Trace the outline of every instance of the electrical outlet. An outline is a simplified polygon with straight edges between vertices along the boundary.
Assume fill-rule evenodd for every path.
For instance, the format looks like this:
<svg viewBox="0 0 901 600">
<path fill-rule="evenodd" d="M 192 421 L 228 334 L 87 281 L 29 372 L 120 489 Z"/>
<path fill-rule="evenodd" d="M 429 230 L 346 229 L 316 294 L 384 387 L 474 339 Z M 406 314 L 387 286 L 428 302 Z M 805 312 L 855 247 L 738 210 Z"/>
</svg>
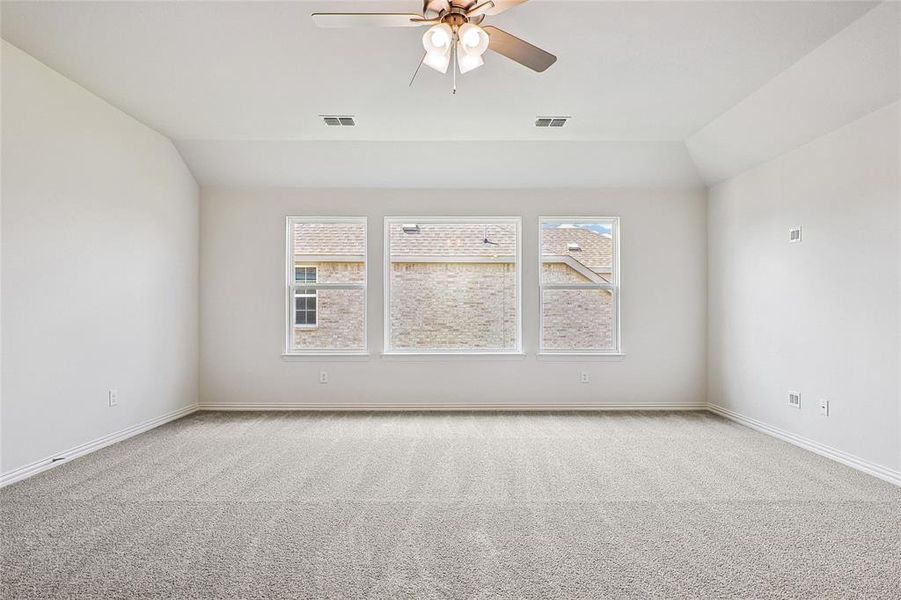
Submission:
<svg viewBox="0 0 901 600">
<path fill-rule="evenodd" d="M 319 376 L 319 380 L 320 384 L 327 384 L 328 382 L 328 375 L 327 371 L 323 370 L 321 370 Z"/>
<path fill-rule="evenodd" d="M 580 382 L 584 384 L 588 384 L 590 380 L 588 371 L 581 371 L 580 374 Z"/>
<path fill-rule="evenodd" d="M 794 408 L 800 409 L 801 397 L 799 392 L 795 392 L 789 391 L 788 394 L 788 404 Z"/>
<path fill-rule="evenodd" d="M 113 407 L 118 406 L 118 391 L 114 389 L 110 389 L 108 393 L 108 406 Z"/>
<path fill-rule="evenodd" d="M 829 401 L 827 400 L 821 399 L 819 403 L 819 411 L 821 416 L 828 417 L 829 415 Z"/>
</svg>

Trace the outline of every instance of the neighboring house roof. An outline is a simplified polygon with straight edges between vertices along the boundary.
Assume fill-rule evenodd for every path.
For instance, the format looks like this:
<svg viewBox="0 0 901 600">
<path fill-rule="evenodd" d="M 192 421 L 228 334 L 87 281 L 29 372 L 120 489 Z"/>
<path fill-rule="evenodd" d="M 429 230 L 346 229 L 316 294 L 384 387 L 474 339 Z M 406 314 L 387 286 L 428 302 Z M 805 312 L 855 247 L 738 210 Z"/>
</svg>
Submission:
<svg viewBox="0 0 901 600">
<path fill-rule="evenodd" d="M 567 228 L 546 228 L 541 230 L 542 250 L 542 257 L 546 259 L 556 257 L 570 257 L 597 273 L 608 273 L 612 272 L 613 256 L 613 242 L 612 237 L 596 233 L 588 229 L 577 227 Z M 577 244 L 582 250 L 573 250 L 569 249 L 569 244 Z"/>
<path fill-rule="evenodd" d="M 392 223 L 390 227 L 390 240 L 392 256 L 438 257 L 506 257 L 513 258 L 516 252 L 516 229 L 515 225 L 497 224 L 463 224 L 431 223 L 419 224 L 419 233 L 404 233 L 400 224 Z M 485 239 L 493 243 L 485 243 Z"/>
<path fill-rule="evenodd" d="M 411 258 L 461 258 L 512 259 L 516 254 L 515 226 L 494 223 L 484 224 L 419 223 L 419 233 L 405 233 L 400 224 L 392 223 L 390 227 L 390 240 L 392 256 L 396 259 Z M 541 230 L 542 260 L 567 263 L 573 259 L 597 274 L 611 273 L 613 261 L 612 238 L 583 228 L 572 227 L 568 228 L 547 228 Z M 363 225 L 354 223 L 297 223 L 294 229 L 294 253 L 296 257 L 342 260 L 361 260 L 365 253 L 365 237 Z M 580 250 L 573 250 L 571 244 L 577 244 Z"/>
<path fill-rule="evenodd" d="M 294 256 L 358 256 L 360 261 L 365 254 L 365 230 L 363 224 L 351 223 L 297 223 L 294 227 Z"/>
</svg>

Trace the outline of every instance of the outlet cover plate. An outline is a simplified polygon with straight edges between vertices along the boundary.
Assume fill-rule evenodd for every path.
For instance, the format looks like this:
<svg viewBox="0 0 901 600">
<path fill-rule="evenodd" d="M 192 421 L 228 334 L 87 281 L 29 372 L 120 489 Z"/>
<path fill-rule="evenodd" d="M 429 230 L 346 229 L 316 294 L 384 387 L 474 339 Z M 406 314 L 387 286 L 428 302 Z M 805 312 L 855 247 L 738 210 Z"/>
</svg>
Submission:
<svg viewBox="0 0 901 600">
<path fill-rule="evenodd" d="M 788 391 L 788 402 L 791 407 L 798 409 L 800 409 L 801 403 L 801 397 L 800 392 Z"/>
</svg>

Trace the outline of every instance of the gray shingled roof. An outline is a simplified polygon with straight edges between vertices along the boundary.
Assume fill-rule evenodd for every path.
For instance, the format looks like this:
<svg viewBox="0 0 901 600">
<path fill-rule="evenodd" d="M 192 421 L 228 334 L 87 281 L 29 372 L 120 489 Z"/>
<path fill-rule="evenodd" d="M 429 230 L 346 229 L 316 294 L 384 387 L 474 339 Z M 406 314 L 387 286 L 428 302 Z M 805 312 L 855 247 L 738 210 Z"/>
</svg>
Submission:
<svg viewBox="0 0 901 600">
<path fill-rule="evenodd" d="M 473 224 L 419 223 L 420 233 L 404 233 L 399 223 L 389 224 L 391 249 L 394 256 L 420 257 L 511 257 L 515 255 L 515 226 L 506 224 Z M 613 259 L 612 238 L 587 229 L 575 227 L 541 229 L 542 256 L 568 256 L 596 272 L 605 273 L 610 271 Z M 364 225 L 352 223 L 301 223 L 294 226 L 295 255 L 352 256 L 365 254 Z M 567 247 L 571 242 L 581 246 L 581 251 L 571 251 Z M 485 244 L 486 238 L 495 244 Z"/>
<path fill-rule="evenodd" d="M 294 225 L 294 255 L 346 256 L 365 255 L 365 230 L 363 224 L 353 223 L 300 223 Z"/>
<path fill-rule="evenodd" d="M 467 224 L 433 223 L 419 224 L 420 233 L 404 233 L 400 224 L 392 223 L 390 227 L 390 239 L 392 256 L 459 257 L 513 257 L 516 251 L 515 226 L 506 224 Z M 494 243 L 485 243 L 485 238 Z"/>
<path fill-rule="evenodd" d="M 569 256 L 581 263 L 593 271 L 600 273 L 610 272 L 613 262 L 613 250 L 612 237 L 599 234 L 588 229 L 577 227 L 570 228 L 546 228 L 541 230 L 542 250 L 542 256 Z M 569 243 L 576 243 L 581 247 L 581 251 L 570 251 L 567 247 Z"/>
</svg>

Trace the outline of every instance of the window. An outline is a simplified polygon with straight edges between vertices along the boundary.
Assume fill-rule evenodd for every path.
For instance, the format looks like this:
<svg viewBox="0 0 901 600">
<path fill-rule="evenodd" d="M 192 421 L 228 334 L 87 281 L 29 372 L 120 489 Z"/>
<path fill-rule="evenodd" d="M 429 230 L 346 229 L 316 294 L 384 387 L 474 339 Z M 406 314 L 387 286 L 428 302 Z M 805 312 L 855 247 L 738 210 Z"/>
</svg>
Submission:
<svg viewBox="0 0 901 600">
<path fill-rule="evenodd" d="M 295 290 L 295 325 L 298 327 L 316 327 L 317 323 L 316 314 L 316 308 L 318 293 L 315 289 L 307 288 L 300 288 Z M 295 266 L 295 284 L 315 284 L 317 281 L 317 266 Z"/>
<path fill-rule="evenodd" d="M 327 218 L 289 217 L 287 221 L 287 288 L 289 307 L 287 321 L 286 354 L 356 354 L 366 352 L 366 218 Z"/>
<path fill-rule="evenodd" d="M 540 352 L 547 353 L 615 354 L 620 353 L 619 298 L 619 222 L 617 218 L 555 218 L 540 218 Z"/>
<path fill-rule="evenodd" d="M 299 284 L 316 283 L 317 277 L 317 266 L 295 266 L 295 282 Z"/>
<path fill-rule="evenodd" d="M 385 353 L 517 353 L 521 351 L 520 316 L 520 218 L 436 218 L 390 217 L 385 219 Z"/>
</svg>

